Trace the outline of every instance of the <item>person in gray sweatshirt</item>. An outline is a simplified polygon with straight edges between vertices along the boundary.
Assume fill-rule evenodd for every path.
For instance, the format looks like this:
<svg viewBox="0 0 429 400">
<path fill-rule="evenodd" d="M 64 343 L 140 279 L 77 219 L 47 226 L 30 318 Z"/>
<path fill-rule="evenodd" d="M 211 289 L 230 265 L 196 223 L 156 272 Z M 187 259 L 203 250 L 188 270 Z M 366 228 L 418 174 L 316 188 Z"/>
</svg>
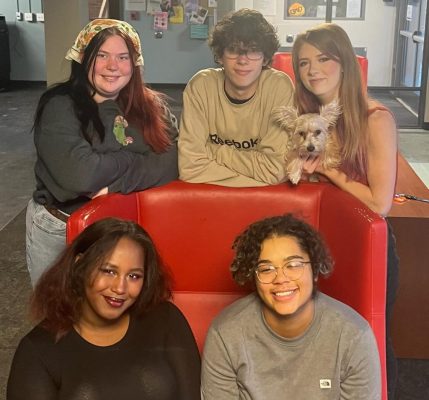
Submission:
<svg viewBox="0 0 429 400">
<path fill-rule="evenodd" d="M 72 62 L 69 79 L 52 86 L 43 93 L 37 106 L 34 123 L 34 141 L 37 154 L 37 159 L 34 167 L 36 187 L 27 207 L 26 220 L 26 251 L 27 265 L 33 287 L 46 269 L 53 264 L 66 245 L 66 225 L 70 214 L 97 196 L 113 192 L 128 193 L 166 184 L 178 177 L 177 154 L 177 119 L 170 111 L 162 95 L 153 91 L 146 86 L 142 77 L 143 58 L 140 39 L 136 30 L 128 22 L 110 19 L 94 19 L 81 30 L 65 58 Z"/>
<path fill-rule="evenodd" d="M 318 291 L 317 284 L 320 275 L 328 275 L 332 270 L 332 261 L 327 248 L 318 232 L 308 224 L 289 214 L 265 219 L 251 224 L 234 242 L 235 257 L 232 263 L 231 270 L 234 280 L 242 285 L 250 282 L 256 288 L 254 292 L 230 305 L 212 323 L 207 336 L 203 353 L 201 394 L 204 400 L 250 399 L 255 400 L 288 399 L 355 399 L 375 400 L 381 398 L 381 378 L 380 359 L 374 335 L 367 321 L 350 307 Z"/>
</svg>

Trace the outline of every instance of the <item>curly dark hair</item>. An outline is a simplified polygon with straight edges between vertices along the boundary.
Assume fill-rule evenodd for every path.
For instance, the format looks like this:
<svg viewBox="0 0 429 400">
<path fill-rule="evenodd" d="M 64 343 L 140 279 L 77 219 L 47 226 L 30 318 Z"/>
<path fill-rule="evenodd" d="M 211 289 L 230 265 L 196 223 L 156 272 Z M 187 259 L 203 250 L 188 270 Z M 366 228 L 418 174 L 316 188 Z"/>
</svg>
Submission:
<svg viewBox="0 0 429 400">
<path fill-rule="evenodd" d="M 287 236 L 295 238 L 298 242 L 301 249 L 309 255 L 315 283 L 314 288 L 314 293 L 317 289 L 317 279 L 319 275 L 327 276 L 332 272 L 333 266 L 333 262 L 328 249 L 319 233 L 311 226 L 307 223 L 295 217 L 291 214 L 286 215 L 271 217 L 256 222 L 252 224 L 234 240 L 233 249 L 236 253 L 230 269 L 234 279 L 240 286 L 250 282 L 255 287 L 255 273 L 261 250 L 261 246 L 264 241 L 271 238 Z"/>
<path fill-rule="evenodd" d="M 96 222 L 85 229 L 64 251 L 55 264 L 44 273 L 37 283 L 31 302 L 32 317 L 37 321 L 41 321 L 42 326 L 56 336 L 57 340 L 67 333 L 80 318 L 82 304 L 85 298 L 85 286 L 90 278 L 92 272 L 110 256 L 120 239 L 127 238 L 132 240 L 142 248 L 144 256 L 144 274 L 143 287 L 135 303 L 130 307 L 129 311 L 138 314 L 142 314 L 150 308 L 171 297 L 170 282 L 169 276 L 165 270 L 152 240 L 146 231 L 135 222 L 122 220 L 114 218 L 107 218 Z"/>
<path fill-rule="evenodd" d="M 278 49 L 280 45 L 275 29 L 263 16 L 259 11 L 244 8 L 238 11 L 227 14 L 222 20 L 217 23 L 209 38 L 209 45 L 213 53 L 216 63 L 222 57 L 225 49 L 232 48 L 250 49 L 263 52 L 264 56 L 265 65 L 270 64 L 274 54 Z"/>
</svg>

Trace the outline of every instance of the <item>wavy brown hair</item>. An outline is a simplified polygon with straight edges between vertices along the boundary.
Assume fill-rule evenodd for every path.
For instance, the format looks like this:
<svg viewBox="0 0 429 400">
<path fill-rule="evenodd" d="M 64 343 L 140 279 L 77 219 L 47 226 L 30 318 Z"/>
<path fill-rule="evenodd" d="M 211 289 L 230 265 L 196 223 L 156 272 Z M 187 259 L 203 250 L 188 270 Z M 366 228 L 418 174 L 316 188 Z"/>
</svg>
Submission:
<svg viewBox="0 0 429 400">
<path fill-rule="evenodd" d="M 302 220 L 295 217 L 291 214 L 286 215 L 271 217 L 256 222 L 247 227 L 235 240 L 233 244 L 233 248 L 235 255 L 230 269 L 234 279 L 239 285 L 244 285 L 250 282 L 253 287 L 255 286 L 255 271 L 257 267 L 261 250 L 262 243 L 267 239 L 286 236 L 291 237 L 296 239 L 301 249 L 309 255 L 313 274 L 314 283 L 314 293 L 317 288 L 317 279 L 319 275 L 327 276 L 333 271 L 333 262 L 328 249 L 319 233 L 311 226 Z"/>
<path fill-rule="evenodd" d="M 209 38 L 209 45 L 212 50 L 216 63 L 222 57 L 225 49 L 239 47 L 243 49 L 261 51 L 264 55 L 264 65 L 270 64 L 273 56 L 280 45 L 275 29 L 263 16 L 259 11 L 244 8 L 228 14 L 220 21 L 216 25 Z"/>
<path fill-rule="evenodd" d="M 144 256 L 144 277 L 142 289 L 135 303 L 130 307 L 129 311 L 141 315 L 153 306 L 167 300 L 171 297 L 170 280 L 152 240 L 146 231 L 136 223 L 114 218 L 107 218 L 96 222 L 85 229 L 65 250 L 52 267 L 45 271 L 37 283 L 31 301 L 31 316 L 46 329 L 54 334 L 57 340 L 72 329 L 73 325 L 80 320 L 82 304 L 85 298 L 85 285 L 91 277 L 91 273 L 108 259 L 120 239 L 125 238 L 132 240 L 142 248 Z"/>
<path fill-rule="evenodd" d="M 338 62 L 342 66 L 343 75 L 339 93 L 339 101 L 342 108 L 342 113 L 337 122 L 336 127 L 342 154 L 343 168 L 347 175 L 354 179 L 366 179 L 367 171 L 366 148 L 367 148 L 368 104 L 367 95 L 362 83 L 361 70 L 348 35 L 340 26 L 332 23 L 323 23 L 305 31 L 297 36 L 293 46 L 293 66 L 296 80 L 295 85 L 295 101 L 298 107 L 299 113 L 318 113 L 320 104 L 316 96 L 305 88 L 300 77 L 299 64 L 299 53 L 303 44 L 307 43 L 317 48 L 324 55 Z"/>
</svg>

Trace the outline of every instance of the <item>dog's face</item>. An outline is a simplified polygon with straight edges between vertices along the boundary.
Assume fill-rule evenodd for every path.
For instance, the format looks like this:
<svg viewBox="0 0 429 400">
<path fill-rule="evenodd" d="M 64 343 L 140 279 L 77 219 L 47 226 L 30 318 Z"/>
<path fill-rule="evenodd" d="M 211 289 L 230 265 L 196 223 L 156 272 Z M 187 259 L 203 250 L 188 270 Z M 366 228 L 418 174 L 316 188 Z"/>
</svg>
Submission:
<svg viewBox="0 0 429 400">
<path fill-rule="evenodd" d="M 322 152 L 325 147 L 325 143 L 328 136 L 329 122 L 318 114 L 303 114 L 295 121 L 295 125 L 293 131 L 290 136 L 292 143 L 293 150 L 297 150 L 300 157 L 311 155 L 317 156 Z"/>
<path fill-rule="evenodd" d="M 290 136 L 291 146 L 294 151 L 297 151 L 300 157 L 305 157 L 311 155 L 317 156 L 323 151 L 329 132 L 329 128 L 334 125 L 341 111 L 340 106 L 335 101 L 327 105 L 320 107 L 320 114 L 313 113 L 303 114 L 298 116 L 297 110 L 293 107 L 281 107 L 276 110 L 273 115 L 274 121 L 278 123 L 280 127 L 286 130 Z"/>
</svg>

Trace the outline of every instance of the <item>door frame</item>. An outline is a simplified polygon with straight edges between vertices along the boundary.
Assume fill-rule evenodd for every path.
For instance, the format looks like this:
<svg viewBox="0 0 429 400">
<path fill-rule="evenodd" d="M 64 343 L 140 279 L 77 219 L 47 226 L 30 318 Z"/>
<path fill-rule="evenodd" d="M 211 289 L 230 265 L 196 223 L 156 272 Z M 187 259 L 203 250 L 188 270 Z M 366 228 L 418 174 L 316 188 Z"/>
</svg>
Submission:
<svg viewBox="0 0 429 400">
<path fill-rule="evenodd" d="M 391 90 L 414 91 L 418 91 L 420 94 L 419 98 L 418 117 L 418 121 L 417 123 L 419 128 L 429 129 L 429 110 L 425 110 L 429 107 L 426 103 L 429 99 L 428 77 L 429 59 L 429 3 L 426 7 L 425 26 L 423 52 L 423 60 L 421 81 L 419 87 L 407 87 L 401 86 L 401 71 L 404 67 L 403 58 L 403 53 L 405 46 L 403 46 L 403 41 L 399 31 L 403 29 L 402 25 L 406 18 L 407 8 L 407 4 L 403 1 L 398 1 L 396 4 L 395 42 L 392 70 L 392 85 Z M 428 114 L 426 117 L 424 113 Z"/>
</svg>

